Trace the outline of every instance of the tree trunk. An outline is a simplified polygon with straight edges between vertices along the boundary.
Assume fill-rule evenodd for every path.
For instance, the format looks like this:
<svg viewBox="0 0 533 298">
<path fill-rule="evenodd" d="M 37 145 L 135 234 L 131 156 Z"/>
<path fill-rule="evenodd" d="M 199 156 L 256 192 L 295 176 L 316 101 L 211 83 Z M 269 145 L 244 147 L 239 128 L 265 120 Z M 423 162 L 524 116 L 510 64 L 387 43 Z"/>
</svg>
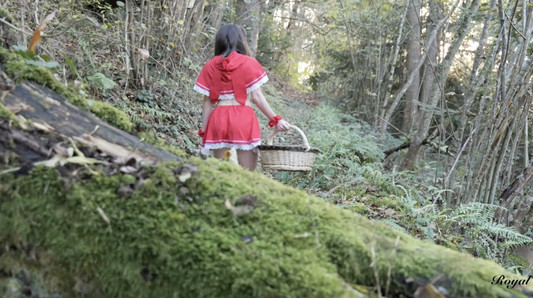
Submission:
<svg viewBox="0 0 533 298">
<path fill-rule="evenodd" d="M 415 102 L 415 107 L 408 112 L 412 113 L 416 113 L 418 117 L 416 122 L 412 119 L 411 123 L 417 126 L 417 134 L 413 142 L 410 147 L 403 163 L 402 168 L 411 169 L 414 167 L 423 139 L 427 133 L 427 132 L 420 131 L 420 128 L 425 126 L 425 116 L 427 119 L 426 113 L 432 114 L 429 111 L 419 110 L 417 102 L 421 102 L 423 106 L 427 106 L 435 87 L 434 85 L 437 63 L 437 58 L 439 51 L 440 36 L 442 32 L 437 26 L 437 20 L 441 18 L 441 10 L 435 1 L 429 1 L 430 9 L 430 13 L 428 23 L 430 24 L 428 30 L 431 32 L 437 29 L 437 37 L 431 41 L 428 40 L 426 48 L 427 53 L 427 57 L 424 64 L 421 81 L 421 85 L 419 97 L 409 102 L 409 105 Z M 429 123 L 427 127 L 429 130 Z M 416 91 L 418 94 L 418 89 Z"/>
<path fill-rule="evenodd" d="M 379 127 L 382 127 L 384 124 L 385 114 L 391 94 L 391 92 L 393 85 L 394 76 L 402 38 L 402 34 L 410 5 L 411 0 L 407 0 L 406 7 L 404 14 L 403 14 L 397 39 L 394 48 L 394 53 L 390 65 L 390 70 L 386 87 L 385 93 L 383 97 L 383 104 L 380 103 L 380 96 L 378 96 L 377 107 L 378 108 L 376 114 L 377 116 L 378 110 L 380 114 L 379 119 L 375 119 L 374 126 L 377 130 L 378 126 L 377 123 L 379 123 Z M 418 62 L 416 60 L 415 67 Z M 379 110 L 381 104 L 381 112 Z"/>
<path fill-rule="evenodd" d="M 381 128 L 381 136 L 383 137 L 385 133 L 390 120 L 396 109 L 401 99 L 405 94 L 407 90 L 413 82 L 416 72 L 411 72 L 407 80 L 400 90 L 396 95 L 391 105 L 387 110 L 383 124 Z M 440 20 L 435 29 L 431 33 L 428 43 L 432 43 L 437 37 L 437 34 L 447 21 L 453 13 L 457 7 L 461 0 L 457 0 L 447 16 Z M 415 68 L 418 71 L 424 62 L 427 56 L 427 49 L 418 62 Z"/>
<path fill-rule="evenodd" d="M 256 56 L 257 50 L 258 41 L 258 37 L 260 29 L 260 11 L 261 5 L 260 0 L 252 0 L 246 1 L 242 0 L 238 0 L 236 3 L 236 10 L 237 14 L 236 23 L 244 27 L 247 33 L 248 41 L 252 56 Z"/>
<path fill-rule="evenodd" d="M 410 147 L 402 166 L 403 169 L 412 169 L 414 166 L 418 157 L 423 141 L 427 136 L 433 116 L 434 110 L 442 96 L 442 92 L 454 58 L 457 52 L 458 52 L 463 41 L 469 32 L 471 24 L 472 17 L 477 11 L 481 0 L 473 0 L 469 8 L 465 7 L 462 11 L 462 14 L 458 21 L 460 21 L 458 31 L 454 37 L 449 49 L 441 64 L 439 65 L 437 78 L 433 86 L 431 96 L 428 103 L 429 110 L 419 112 L 419 119 L 417 131 L 417 134 L 411 147 Z M 424 102 L 425 98 L 421 98 L 421 102 Z"/>
<path fill-rule="evenodd" d="M 407 69 L 408 73 L 415 73 L 413 82 L 407 90 L 405 94 L 405 104 L 403 118 L 402 131 L 410 135 L 411 135 L 413 124 L 417 122 L 418 108 L 417 101 L 419 97 L 420 81 L 419 71 L 416 66 L 421 56 L 421 35 L 420 12 L 421 4 L 420 0 L 411 0 L 409 4 L 407 19 L 411 27 L 408 35 L 407 58 Z"/>
</svg>

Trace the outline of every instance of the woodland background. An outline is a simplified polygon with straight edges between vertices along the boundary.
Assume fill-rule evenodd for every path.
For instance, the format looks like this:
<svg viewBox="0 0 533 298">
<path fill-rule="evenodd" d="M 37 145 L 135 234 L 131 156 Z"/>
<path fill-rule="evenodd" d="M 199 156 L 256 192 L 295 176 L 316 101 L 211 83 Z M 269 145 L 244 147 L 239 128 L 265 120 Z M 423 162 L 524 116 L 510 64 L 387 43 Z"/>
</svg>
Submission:
<svg viewBox="0 0 533 298">
<path fill-rule="evenodd" d="M 177 147 L 191 155 L 197 155 L 201 96 L 191 90 L 203 63 L 213 56 L 214 35 L 222 23 L 234 22 L 245 26 L 253 53 L 266 69 L 271 79 L 264 90 L 275 111 L 305 130 L 312 145 L 323 150 L 311 173 L 265 173 L 276 179 L 318 195 L 330 202 L 388 224 L 406 233 L 485 258 L 493 259 L 512 271 L 527 272 L 528 263 L 510 255 L 508 250 L 532 243 L 533 167 L 531 148 L 531 105 L 533 98 L 533 4 L 529 0 L 402 1 L 372 0 L 221 0 L 217 1 L 183 0 L 135 0 L 115 1 L 93 0 L 28 0 L 12 1 L 0 0 L 0 30 L 2 46 L 17 52 L 30 64 L 50 69 L 59 81 L 81 94 L 109 103 L 127 113 L 134 125 L 132 131 L 153 141 Z M 47 25 L 34 56 L 26 51 L 35 29 L 54 10 L 56 15 Z M 280 141 L 293 141 L 289 134 Z M 267 120 L 260 116 L 264 128 Z"/>
</svg>

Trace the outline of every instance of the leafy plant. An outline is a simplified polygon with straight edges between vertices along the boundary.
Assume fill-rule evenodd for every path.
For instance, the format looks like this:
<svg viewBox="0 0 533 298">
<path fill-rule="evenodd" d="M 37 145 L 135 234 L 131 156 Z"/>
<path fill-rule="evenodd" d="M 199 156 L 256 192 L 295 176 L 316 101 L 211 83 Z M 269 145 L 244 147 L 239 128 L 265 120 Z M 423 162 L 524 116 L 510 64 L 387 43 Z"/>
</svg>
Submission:
<svg viewBox="0 0 533 298">
<path fill-rule="evenodd" d="M 54 69 L 59 66 L 59 63 L 55 61 L 51 61 L 50 57 L 46 55 L 37 55 L 33 52 L 26 49 L 26 47 L 18 45 L 11 47 L 17 55 L 21 56 L 24 60 L 25 64 L 34 66 L 38 67 L 42 67 L 50 69 Z"/>
<path fill-rule="evenodd" d="M 37 66 L 38 67 L 51 68 L 55 68 L 59 66 L 59 63 L 55 61 L 45 62 L 47 61 L 45 61 L 26 60 L 25 59 L 25 63 L 29 65 Z"/>
<path fill-rule="evenodd" d="M 92 85 L 101 91 L 104 92 L 115 87 L 117 84 L 112 80 L 107 77 L 103 74 L 99 72 L 96 73 L 88 77 L 87 78 L 87 79 L 91 84 Z"/>
<path fill-rule="evenodd" d="M 494 258 L 499 259 L 503 257 L 506 249 L 507 249 L 533 242 L 531 238 L 521 234 L 513 228 L 499 223 L 494 220 L 496 211 L 507 211 L 504 207 L 492 204 L 487 204 L 476 202 L 459 205 L 448 216 L 447 221 L 465 236 L 464 246 L 471 246 L 475 251 L 477 255 L 488 258 Z"/>
<path fill-rule="evenodd" d="M 436 204 L 443 191 L 435 190 L 430 197 L 433 202 L 412 189 L 408 190 L 402 186 L 398 186 L 405 194 L 396 197 L 401 204 L 403 216 L 401 220 L 390 220 L 384 221 L 393 227 L 399 225 L 405 228 L 413 235 L 440 243 L 444 243 L 453 238 L 458 247 L 481 257 L 503 262 L 506 255 L 505 250 L 532 242 L 531 238 L 521 234 L 511 227 L 498 223 L 495 219 L 495 213 L 506 209 L 497 205 L 474 202 L 463 204 L 448 209 L 444 203 L 441 207 Z"/>
</svg>

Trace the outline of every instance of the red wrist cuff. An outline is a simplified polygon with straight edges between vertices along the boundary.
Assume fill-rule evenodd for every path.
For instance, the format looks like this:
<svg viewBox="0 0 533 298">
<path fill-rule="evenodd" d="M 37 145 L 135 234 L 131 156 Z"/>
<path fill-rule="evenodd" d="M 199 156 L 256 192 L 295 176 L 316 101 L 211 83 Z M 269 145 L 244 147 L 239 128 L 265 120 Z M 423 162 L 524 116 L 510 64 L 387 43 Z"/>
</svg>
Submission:
<svg viewBox="0 0 533 298">
<path fill-rule="evenodd" d="M 283 119 L 282 118 L 281 116 L 275 116 L 270 119 L 272 120 L 270 120 L 268 125 L 271 127 L 272 127 L 278 124 L 279 121 Z"/>
<path fill-rule="evenodd" d="M 199 129 L 198 134 L 199 136 L 203 138 L 205 136 L 205 132 L 201 129 Z"/>
</svg>

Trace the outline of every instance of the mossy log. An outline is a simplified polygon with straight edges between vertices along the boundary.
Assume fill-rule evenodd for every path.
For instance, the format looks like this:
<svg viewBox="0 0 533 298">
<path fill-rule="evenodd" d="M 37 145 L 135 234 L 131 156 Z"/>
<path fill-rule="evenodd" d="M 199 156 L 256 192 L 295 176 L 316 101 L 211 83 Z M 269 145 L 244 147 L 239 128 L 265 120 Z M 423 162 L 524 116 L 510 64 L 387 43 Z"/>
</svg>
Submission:
<svg viewBox="0 0 533 298">
<path fill-rule="evenodd" d="M 138 138 L 115 127 L 99 119 L 89 112 L 80 109 L 71 104 L 55 92 L 31 82 L 26 81 L 18 85 L 14 91 L 8 93 L 4 100 L 3 105 L 7 107 L 19 107 L 19 114 L 29 121 L 34 121 L 40 123 L 44 123 L 58 133 L 68 137 L 78 137 L 85 134 L 89 134 L 130 149 L 135 149 L 140 152 L 147 158 L 155 162 L 176 160 L 178 157 L 174 155 L 142 141 Z"/>
<path fill-rule="evenodd" d="M 505 270 L 497 264 L 420 240 L 327 203 L 304 192 L 283 185 L 258 173 L 245 171 L 233 164 L 212 159 L 191 158 L 185 161 L 173 161 L 121 171 L 112 163 L 81 165 L 69 163 L 50 168 L 39 166 L 29 170 L 0 174 L 0 295 L 8 295 L 23 288 L 33 296 L 88 297 L 350 297 L 373 296 L 378 287 L 381 294 L 426 297 L 501 297 L 526 296 L 528 290 L 492 283 L 495 277 L 505 276 L 505 281 L 525 279 Z M 23 102 L 32 108 L 20 112 L 27 118 L 46 122 L 55 129 L 54 133 L 36 135 L 25 130 L 7 125 L 12 117 L 3 117 L 0 133 L 9 137 L 0 138 L 1 148 L 15 150 L 10 142 L 15 138 L 39 142 L 53 135 L 54 141 L 67 141 L 65 137 L 91 132 L 97 124 L 101 127 L 95 134 L 125 146 L 137 144 L 137 140 L 77 109 L 52 92 L 30 83 L 23 83 L 5 99 L 7 105 Z M 173 156 L 149 147 L 138 146 L 147 153 L 160 152 L 160 161 Z"/>
<path fill-rule="evenodd" d="M 44 278 L 47 293 L 58 293 L 66 297 L 85 295 L 94 297 L 352 297 L 360 285 L 375 287 L 378 279 L 383 293 L 388 279 L 391 283 L 390 295 L 412 295 L 416 288 L 431 286 L 453 297 L 509 297 L 523 294 L 522 289 L 512 290 L 503 285 L 491 285 L 494 276 L 523 279 L 506 271 L 494 263 L 410 237 L 383 224 L 371 221 L 274 181 L 258 173 L 247 172 L 229 163 L 193 158 L 184 163 L 172 162 L 144 168 L 133 174 L 97 175 L 87 169 L 69 165 L 56 169 L 37 167 L 27 174 L 16 176 L 0 175 L 0 239 L 1 243 L 0 272 L 16 272 L 16 268 L 34 268 Z"/>
</svg>

